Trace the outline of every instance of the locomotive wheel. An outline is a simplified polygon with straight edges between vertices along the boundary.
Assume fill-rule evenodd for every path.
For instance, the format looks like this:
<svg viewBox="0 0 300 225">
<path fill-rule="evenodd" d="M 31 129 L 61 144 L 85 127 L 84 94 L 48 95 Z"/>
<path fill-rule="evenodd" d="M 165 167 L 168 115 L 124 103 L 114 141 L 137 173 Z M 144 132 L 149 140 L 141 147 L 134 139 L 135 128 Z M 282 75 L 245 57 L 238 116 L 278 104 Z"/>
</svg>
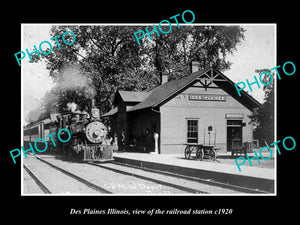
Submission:
<svg viewBox="0 0 300 225">
<path fill-rule="evenodd" d="M 83 155 L 83 151 L 78 152 L 80 153 L 72 152 L 70 150 L 71 154 L 70 157 L 74 159 L 79 161 L 83 160 L 84 156 Z"/>
<path fill-rule="evenodd" d="M 67 151 L 68 153 L 68 155 L 71 159 L 74 155 L 71 149 L 69 147 Z"/>
<path fill-rule="evenodd" d="M 62 146 L 62 152 L 63 156 L 67 156 L 67 150 L 65 146 Z"/>
<path fill-rule="evenodd" d="M 188 145 L 185 149 L 185 157 L 186 159 L 190 159 L 191 153 L 190 148 Z"/>
</svg>

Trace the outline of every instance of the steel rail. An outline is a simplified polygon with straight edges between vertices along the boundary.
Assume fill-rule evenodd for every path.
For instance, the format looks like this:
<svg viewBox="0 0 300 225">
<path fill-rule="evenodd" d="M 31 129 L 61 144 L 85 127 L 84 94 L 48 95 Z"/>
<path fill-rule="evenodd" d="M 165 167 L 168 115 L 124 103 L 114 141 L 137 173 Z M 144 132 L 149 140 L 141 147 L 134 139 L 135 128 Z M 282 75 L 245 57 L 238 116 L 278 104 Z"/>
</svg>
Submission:
<svg viewBox="0 0 300 225">
<path fill-rule="evenodd" d="M 134 165 L 126 164 L 119 162 L 114 161 L 110 163 L 114 164 L 124 166 L 151 172 L 169 176 L 171 176 L 175 177 L 189 180 L 194 181 L 201 183 L 228 189 L 242 192 L 247 193 L 267 194 L 271 194 L 269 192 L 261 191 L 263 190 L 253 189 L 249 188 L 220 182 L 211 180 L 203 179 L 195 177 L 178 174 L 173 173 L 165 171 L 157 170 L 149 168 L 136 166 Z"/>
<path fill-rule="evenodd" d="M 199 190 L 179 185 L 164 181 L 148 177 L 140 175 L 133 173 L 120 170 L 119 169 L 106 167 L 102 165 L 96 164 L 92 162 L 87 162 L 87 164 L 95 166 L 108 170 L 126 175 L 135 177 L 141 179 L 150 181 L 156 183 L 166 186 L 172 187 L 180 190 L 185 191 L 189 193 L 202 194 L 208 194 L 208 192 L 206 192 Z"/>
<path fill-rule="evenodd" d="M 103 188 L 88 181 L 76 175 L 61 168 L 52 164 L 53 163 L 47 162 L 47 161 L 40 158 L 41 157 L 36 156 L 37 159 L 42 162 L 61 172 L 78 181 L 95 190 L 101 193 L 106 194 L 111 194 L 113 193 Z"/>
<path fill-rule="evenodd" d="M 23 164 L 23 167 L 30 176 L 31 177 L 32 177 L 35 182 L 43 192 L 47 194 L 51 194 L 51 191 L 36 177 L 29 168 L 24 165 L 26 164 Z"/>
</svg>

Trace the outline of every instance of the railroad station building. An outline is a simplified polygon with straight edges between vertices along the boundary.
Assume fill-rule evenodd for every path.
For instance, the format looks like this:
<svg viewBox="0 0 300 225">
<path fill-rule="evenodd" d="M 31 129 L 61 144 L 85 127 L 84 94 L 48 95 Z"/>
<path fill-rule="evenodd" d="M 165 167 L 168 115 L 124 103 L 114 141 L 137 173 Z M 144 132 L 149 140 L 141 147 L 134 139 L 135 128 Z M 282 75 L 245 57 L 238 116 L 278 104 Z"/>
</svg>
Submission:
<svg viewBox="0 0 300 225">
<path fill-rule="evenodd" d="M 240 98 L 232 81 L 222 73 L 213 67 L 202 70 L 198 70 L 199 66 L 198 62 L 192 62 L 190 74 L 180 79 L 174 80 L 168 82 L 168 73 L 161 73 L 161 84 L 153 89 L 142 92 L 118 90 L 115 94 L 113 103 L 114 108 L 101 117 L 109 117 L 111 131 L 117 133 L 119 142 L 122 134 L 125 138 L 126 151 L 132 151 L 153 152 L 155 148 L 155 143 L 154 134 L 158 135 L 158 154 L 183 153 L 185 148 L 185 143 L 195 143 L 207 145 L 215 145 L 221 148 L 220 151 L 231 151 L 232 146 L 247 143 L 252 143 L 253 139 L 253 126 L 248 116 L 252 114 L 254 109 L 262 105 L 251 96 L 242 90 Z"/>
</svg>

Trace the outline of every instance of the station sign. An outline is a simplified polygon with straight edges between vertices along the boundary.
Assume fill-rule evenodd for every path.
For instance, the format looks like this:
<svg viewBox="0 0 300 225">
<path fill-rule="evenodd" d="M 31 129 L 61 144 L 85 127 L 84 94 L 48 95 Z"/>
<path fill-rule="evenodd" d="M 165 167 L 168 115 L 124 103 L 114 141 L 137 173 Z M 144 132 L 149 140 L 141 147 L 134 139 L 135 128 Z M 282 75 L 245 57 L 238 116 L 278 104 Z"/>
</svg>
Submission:
<svg viewBox="0 0 300 225">
<path fill-rule="evenodd" d="M 226 101 L 226 96 L 224 95 L 207 94 L 188 94 L 189 96 L 189 100 L 194 101 Z"/>
</svg>

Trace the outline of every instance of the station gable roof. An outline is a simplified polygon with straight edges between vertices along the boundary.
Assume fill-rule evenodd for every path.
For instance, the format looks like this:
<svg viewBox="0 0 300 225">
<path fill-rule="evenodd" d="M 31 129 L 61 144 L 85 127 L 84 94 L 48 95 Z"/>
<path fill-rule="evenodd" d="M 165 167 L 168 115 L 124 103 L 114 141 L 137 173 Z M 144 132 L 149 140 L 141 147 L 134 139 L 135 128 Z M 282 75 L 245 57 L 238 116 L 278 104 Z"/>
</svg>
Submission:
<svg viewBox="0 0 300 225">
<path fill-rule="evenodd" d="M 250 95 L 245 92 L 246 91 L 241 91 L 241 97 L 238 96 L 235 86 L 234 87 L 235 83 L 219 71 L 213 67 L 209 68 L 195 72 L 180 79 L 167 82 L 153 89 L 149 95 L 140 103 L 132 107 L 129 111 L 135 111 L 152 107 L 157 107 L 163 104 L 183 91 L 189 87 L 189 86 L 198 81 L 202 82 L 205 80 L 212 83 L 213 82 L 250 110 L 251 110 L 262 105 Z"/>
<path fill-rule="evenodd" d="M 114 104 L 120 99 L 125 102 L 141 102 L 150 95 L 151 92 L 147 92 L 129 91 L 117 91 L 115 95 L 114 102 Z"/>
<path fill-rule="evenodd" d="M 197 71 L 186 76 L 180 79 L 170 81 L 163 84 L 154 88 L 147 92 L 127 91 L 117 91 L 115 95 L 114 104 L 120 100 L 128 103 L 133 102 L 138 103 L 126 111 L 131 112 L 149 108 L 158 107 L 160 106 L 198 81 L 204 85 L 209 85 L 213 83 L 220 87 L 252 112 L 254 108 L 262 106 L 261 104 L 249 94 L 242 90 L 241 93 L 241 98 L 238 94 L 235 87 L 235 83 L 222 73 L 215 68 L 211 67 L 206 69 Z M 115 108 L 102 116 L 110 116 L 117 113 L 117 109 Z"/>
</svg>

